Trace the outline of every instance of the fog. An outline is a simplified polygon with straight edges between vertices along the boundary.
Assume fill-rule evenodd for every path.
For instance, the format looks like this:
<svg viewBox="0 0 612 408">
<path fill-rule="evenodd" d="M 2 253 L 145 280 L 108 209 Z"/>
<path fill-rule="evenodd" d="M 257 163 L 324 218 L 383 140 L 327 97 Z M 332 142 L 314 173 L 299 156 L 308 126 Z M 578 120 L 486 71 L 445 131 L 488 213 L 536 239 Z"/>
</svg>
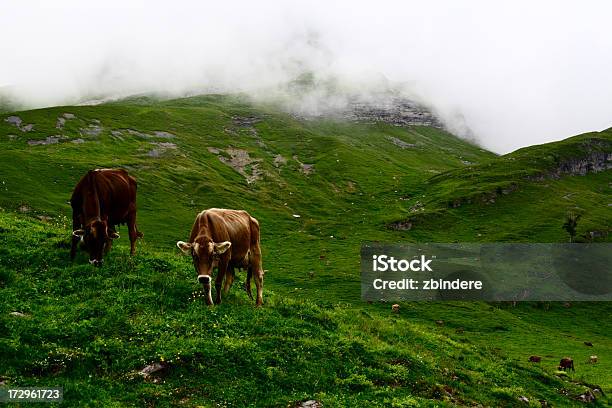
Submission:
<svg viewBox="0 0 612 408">
<path fill-rule="evenodd" d="M 511 2 L 469 1 L 258 1 L 165 1 L 107 1 L 101 2 L 4 0 L 0 14 L 0 91 L 31 108 L 152 92 L 167 97 L 210 92 L 245 92 L 259 99 L 285 97 L 287 109 L 318 112 L 343 103 L 346 94 L 358 93 L 366 97 L 390 90 L 416 99 L 436 112 L 451 130 L 463 135 L 473 134 L 482 145 L 501 154 L 523 146 L 557 140 L 586 131 L 601 130 L 612 125 L 612 2 L 515 1 Z M 311 75 L 314 85 L 303 95 L 285 94 L 287 83 L 306 74 Z"/>
</svg>

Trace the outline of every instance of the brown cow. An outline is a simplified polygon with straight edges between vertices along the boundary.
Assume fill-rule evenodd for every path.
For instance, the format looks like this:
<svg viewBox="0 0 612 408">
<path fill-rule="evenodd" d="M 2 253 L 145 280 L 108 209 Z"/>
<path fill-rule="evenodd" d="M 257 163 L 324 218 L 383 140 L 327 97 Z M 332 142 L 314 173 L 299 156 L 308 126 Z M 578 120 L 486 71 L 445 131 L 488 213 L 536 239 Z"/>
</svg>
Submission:
<svg viewBox="0 0 612 408">
<path fill-rule="evenodd" d="M 529 357 L 529 362 L 540 363 L 541 361 L 541 357 L 539 356 L 533 355 Z"/>
<path fill-rule="evenodd" d="M 216 296 L 215 303 L 221 303 L 221 287 L 225 277 L 225 283 L 224 289 L 226 294 L 233 282 L 234 276 L 233 272 L 234 268 L 247 268 L 246 290 L 251 300 L 251 278 L 254 277 L 257 291 L 256 306 L 262 305 L 263 282 L 264 274 L 260 246 L 260 230 L 258 221 L 245 211 L 213 208 L 201 212 L 197 216 L 191 231 L 189 242 L 178 241 L 177 245 L 184 253 L 192 256 L 199 282 L 203 284 L 207 305 L 212 304 L 211 287 L 211 279 L 213 268 L 217 267 L 218 271 L 215 281 Z"/>
<path fill-rule="evenodd" d="M 80 241 L 83 247 L 89 254 L 89 262 L 96 266 L 101 266 L 104 256 L 111 248 L 113 239 L 120 238 L 115 229 L 116 225 L 127 223 L 131 246 L 131 255 L 135 253 L 135 242 L 137 238 L 144 236 L 137 230 L 136 221 L 136 202 L 137 184 L 135 179 L 122 169 L 97 169 L 90 171 L 79 181 L 74 190 L 70 201 L 73 212 L 73 235 L 70 257 L 74 259 L 76 252 L 77 245 Z"/>
<path fill-rule="evenodd" d="M 564 371 L 568 369 L 570 369 L 573 371 L 575 371 L 573 361 L 571 358 L 567 357 L 560 359 L 559 368 L 558 366 L 559 370 L 563 370 Z"/>
</svg>

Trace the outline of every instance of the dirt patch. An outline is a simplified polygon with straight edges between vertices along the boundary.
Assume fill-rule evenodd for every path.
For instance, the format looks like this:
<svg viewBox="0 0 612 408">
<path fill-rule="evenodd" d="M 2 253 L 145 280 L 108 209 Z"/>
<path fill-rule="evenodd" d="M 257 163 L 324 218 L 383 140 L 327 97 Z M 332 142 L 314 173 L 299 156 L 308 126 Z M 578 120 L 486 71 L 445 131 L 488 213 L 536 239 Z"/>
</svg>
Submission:
<svg viewBox="0 0 612 408">
<path fill-rule="evenodd" d="M 287 163 L 287 159 L 281 155 L 279 154 L 277 154 L 274 158 L 274 166 L 278 168 L 279 167 L 284 165 Z"/>
<path fill-rule="evenodd" d="M 209 147 L 208 151 L 218 156 L 219 160 L 225 164 L 231 167 L 243 176 L 249 185 L 250 184 L 262 178 L 263 172 L 260 167 L 262 159 L 252 158 L 246 150 L 238 149 L 234 148 L 220 149 Z"/>
<path fill-rule="evenodd" d="M 300 166 L 300 172 L 306 175 L 309 175 L 315 172 L 314 164 L 310 164 L 302 163 L 299 159 L 297 155 L 294 155 L 293 158 Z"/>
</svg>

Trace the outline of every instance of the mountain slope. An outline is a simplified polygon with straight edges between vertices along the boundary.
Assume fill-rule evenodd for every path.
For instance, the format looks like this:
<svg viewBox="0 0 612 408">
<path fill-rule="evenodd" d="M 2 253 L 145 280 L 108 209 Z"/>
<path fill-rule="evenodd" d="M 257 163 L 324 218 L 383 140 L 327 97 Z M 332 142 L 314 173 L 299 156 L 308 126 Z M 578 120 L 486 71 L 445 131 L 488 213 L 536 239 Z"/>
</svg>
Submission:
<svg viewBox="0 0 612 408">
<path fill-rule="evenodd" d="M 584 134 L 558 142 L 524 148 L 481 164 L 474 164 L 462 169 L 453 170 L 431 177 L 416 190 L 412 200 L 408 201 L 410 216 L 390 226 L 414 226 L 414 234 L 421 239 L 428 239 L 433 231 L 443 227 L 454 239 L 468 241 L 561 242 L 567 238 L 561 226 L 566 215 L 570 212 L 581 214 L 577 238 L 582 241 L 611 240 L 612 221 L 610 204 L 612 193 L 612 128 L 604 131 Z"/>
<path fill-rule="evenodd" d="M 611 221 L 601 203 L 609 199 L 610 171 L 541 179 L 556 161 L 539 160 L 548 157 L 584 157 L 583 140 L 600 140 L 588 149 L 610 153 L 608 131 L 498 156 L 440 130 L 430 127 L 298 119 L 280 112 L 275 106 L 254 105 L 240 97 L 218 95 L 159 101 L 143 97 L 94 106 L 57 107 L 0 115 L 0 273 L 0 357 L 7 362 L 0 374 L 14 384 L 65 384 L 72 405 L 84 400 L 116 405 L 172 404 L 288 406 L 313 397 L 330 406 L 363 404 L 367 401 L 399 406 L 444 404 L 510 406 L 522 395 L 560 405 L 578 405 L 573 398 L 587 390 L 581 383 L 594 383 L 611 392 L 612 348 L 610 320 L 592 318 L 611 314 L 607 304 L 509 306 L 478 303 L 404 303 L 399 315 L 391 314 L 388 306 L 360 303 L 359 254 L 362 242 L 467 241 L 564 241 L 563 214 L 577 205 L 584 215 L 578 230 L 582 235 Z M 186 239 L 197 211 L 210 207 L 243 208 L 261 221 L 265 275 L 264 308 L 256 311 L 237 284 L 221 306 L 207 309 L 195 296 L 198 287 L 190 260 L 179 256 L 174 242 Z M 127 256 L 127 239 L 119 238 L 103 269 L 92 269 L 80 255 L 74 265 L 68 262 L 70 208 L 67 201 L 77 180 L 89 169 L 98 167 L 124 167 L 139 180 L 138 223 L 145 236 L 134 259 Z M 157 382 L 145 381 L 134 373 L 149 363 L 172 361 Z M 559 357 L 573 355 L 579 371 L 564 378 L 554 374 Z M 582 342 L 596 343 L 600 364 L 585 364 L 591 350 Z M 406 219 L 415 221 L 411 230 L 394 230 L 388 225 Z M 538 368 L 526 361 L 531 353 L 545 356 Z M 497 194 L 498 187 L 514 185 L 507 194 Z M 479 200 L 493 191 L 494 202 Z M 25 312 L 24 319 L 8 314 L 13 311 Z"/>
</svg>

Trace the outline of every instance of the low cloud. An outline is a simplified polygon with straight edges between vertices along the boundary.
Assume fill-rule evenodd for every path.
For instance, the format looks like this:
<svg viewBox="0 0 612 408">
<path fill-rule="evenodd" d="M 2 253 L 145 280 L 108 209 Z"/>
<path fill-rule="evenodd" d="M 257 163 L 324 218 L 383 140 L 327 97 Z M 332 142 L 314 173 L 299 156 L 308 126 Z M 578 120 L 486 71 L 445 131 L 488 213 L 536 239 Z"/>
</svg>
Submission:
<svg viewBox="0 0 612 408">
<path fill-rule="evenodd" d="M 158 2 L 149 1 L 131 2 L 107 1 L 95 5 L 77 1 L 8 1 L 0 14 L 0 92 L 11 95 L 26 106 L 46 106 L 150 92 L 170 97 L 205 92 L 246 92 L 258 98 L 283 98 L 291 110 L 316 112 L 342 106 L 349 94 L 376 99 L 389 92 L 414 98 L 438 113 L 452 131 L 465 135 L 472 134 L 487 148 L 501 152 L 612 126 L 612 29 L 609 24 L 612 5 L 604 1 L 571 2 L 553 1 L 503 3 L 483 1 L 379 1 L 375 2 L 343 1 L 238 1 L 210 2 L 188 1 Z M 307 77 L 313 85 L 303 93 L 288 92 L 287 84 Z"/>
</svg>

